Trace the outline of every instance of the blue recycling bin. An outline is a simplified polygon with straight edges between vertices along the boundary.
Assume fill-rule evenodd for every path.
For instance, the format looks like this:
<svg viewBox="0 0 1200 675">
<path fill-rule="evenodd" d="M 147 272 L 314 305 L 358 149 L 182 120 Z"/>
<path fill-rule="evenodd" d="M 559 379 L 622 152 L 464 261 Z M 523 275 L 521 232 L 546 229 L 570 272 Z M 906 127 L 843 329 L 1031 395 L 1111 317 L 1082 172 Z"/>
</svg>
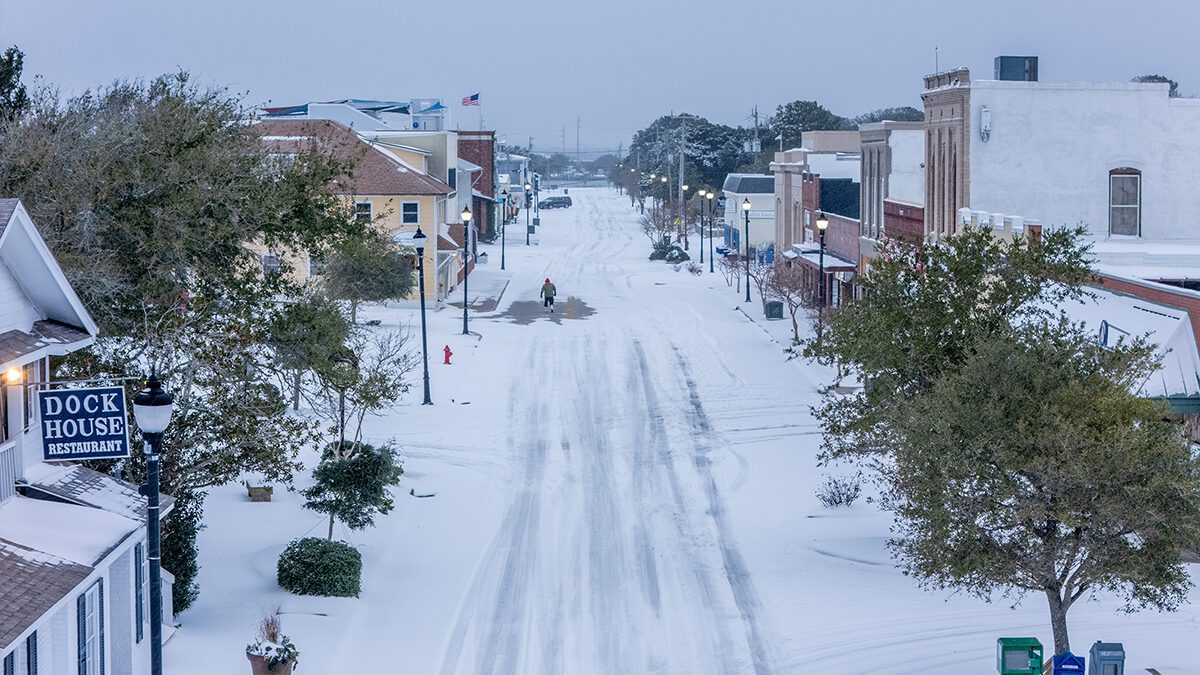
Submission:
<svg viewBox="0 0 1200 675">
<path fill-rule="evenodd" d="M 1081 656 L 1077 656 L 1068 651 L 1062 654 L 1059 654 L 1052 657 L 1052 675 L 1085 675 L 1085 658 Z"/>
<path fill-rule="evenodd" d="M 1124 675 L 1125 654 L 1122 643 L 1110 643 L 1097 641 L 1092 646 L 1089 653 L 1089 667 L 1086 675 Z"/>
</svg>

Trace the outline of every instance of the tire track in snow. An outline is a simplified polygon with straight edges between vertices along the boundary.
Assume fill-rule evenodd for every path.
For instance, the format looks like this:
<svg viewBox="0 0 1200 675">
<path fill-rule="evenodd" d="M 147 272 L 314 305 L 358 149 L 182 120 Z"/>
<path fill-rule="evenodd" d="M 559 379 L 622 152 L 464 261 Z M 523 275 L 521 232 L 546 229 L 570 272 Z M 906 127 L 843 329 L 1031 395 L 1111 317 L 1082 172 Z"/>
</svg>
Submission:
<svg viewBox="0 0 1200 675">
<path fill-rule="evenodd" d="M 696 448 L 694 458 L 695 467 L 701 478 L 709 504 L 708 512 L 714 522 L 727 580 L 745 627 L 747 644 L 753 658 L 754 672 L 763 675 L 771 672 L 767 640 L 758 617 L 761 606 L 744 561 L 732 538 L 725 516 L 725 509 L 711 469 L 711 461 L 708 455 L 711 450 L 711 436 L 713 432 L 687 361 L 678 347 L 672 345 L 679 369 L 687 387 L 689 400 L 689 419 L 700 430 L 695 438 Z"/>
</svg>

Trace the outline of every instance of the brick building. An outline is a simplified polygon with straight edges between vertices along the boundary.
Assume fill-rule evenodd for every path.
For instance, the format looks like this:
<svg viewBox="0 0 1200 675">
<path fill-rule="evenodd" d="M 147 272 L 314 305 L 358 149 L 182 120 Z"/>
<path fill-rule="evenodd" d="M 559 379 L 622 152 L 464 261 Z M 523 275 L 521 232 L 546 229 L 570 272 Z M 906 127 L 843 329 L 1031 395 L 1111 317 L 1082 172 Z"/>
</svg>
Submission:
<svg viewBox="0 0 1200 675">
<path fill-rule="evenodd" d="M 479 236 L 488 241 L 495 236 L 498 219 L 498 208 L 497 204 L 498 184 L 496 170 L 495 131 L 460 131 L 456 132 L 458 137 L 458 158 L 480 167 L 480 171 L 471 174 L 471 185 L 459 187 L 464 190 L 471 189 L 473 222 Z"/>
</svg>

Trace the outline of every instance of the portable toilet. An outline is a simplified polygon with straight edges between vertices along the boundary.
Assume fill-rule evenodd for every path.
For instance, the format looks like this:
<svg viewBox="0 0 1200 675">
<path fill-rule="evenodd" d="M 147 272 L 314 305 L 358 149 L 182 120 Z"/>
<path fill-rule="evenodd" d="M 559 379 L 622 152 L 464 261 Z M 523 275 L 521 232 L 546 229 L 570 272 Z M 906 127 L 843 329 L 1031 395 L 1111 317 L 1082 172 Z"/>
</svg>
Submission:
<svg viewBox="0 0 1200 675">
<path fill-rule="evenodd" d="M 1125 652 L 1121 643 L 1109 643 L 1098 641 L 1092 645 L 1089 654 L 1089 662 L 1088 675 L 1124 675 Z"/>
<path fill-rule="evenodd" d="M 998 638 L 997 643 L 997 672 L 1001 675 L 1041 675 L 1044 651 L 1041 643 L 1036 638 L 1026 637 L 1024 638 Z"/>
<path fill-rule="evenodd" d="M 1068 651 L 1062 654 L 1052 656 L 1052 675 L 1084 675 L 1085 671 L 1085 661 L 1084 657 L 1075 655 Z"/>
</svg>

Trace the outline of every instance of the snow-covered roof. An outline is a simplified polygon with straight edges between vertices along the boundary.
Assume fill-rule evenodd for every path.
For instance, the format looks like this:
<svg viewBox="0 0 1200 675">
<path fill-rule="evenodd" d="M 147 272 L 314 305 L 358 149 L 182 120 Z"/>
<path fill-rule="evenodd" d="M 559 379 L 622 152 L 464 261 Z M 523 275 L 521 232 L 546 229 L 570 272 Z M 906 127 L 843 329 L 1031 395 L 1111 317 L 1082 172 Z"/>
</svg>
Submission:
<svg viewBox="0 0 1200 675">
<path fill-rule="evenodd" d="M 73 503 L 105 510 L 135 520 L 144 522 L 147 513 L 146 500 L 138 491 L 138 486 L 77 464 L 37 462 L 24 470 L 24 479 L 28 486 L 41 492 Z M 160 495 L 161 517 L 165 517 L 169 512 L 174 500 L 170 495 Z"/>
<path fill-rule="evenodd" d="M 743 194 L 769 194 L 774 192 L 774 176 L 769 174 L 728 174 L 723 187 L 723 191 L 728 193 Z"/>
<path fill-rule="evenodd" d="M 0 504 L 0 538 L 35 551 L 39 551 L 80 565 L 93 566 L 130 534 L 142 526 L 139 521 L 105 510 L 25 497 L 17 495 Z"/>
<path fill-rule="evenodd" d="M 1140 384 L 1136 393 L 1149 397 L 1180 396 L 1200 396 L 1200 357 L 1188 313 L 1184 310 L 1155 303 L 1132 296 L 1089 288 L 1090 297 L 1077 301 L 1068 300 L 1058 307 L 1074 322 L 1080 323 L 1104 345 L 1117 345 L 1120 341 L 1143 337 L 1154 346 L 1160 368 L 1151 374 Z"/>
</svg>

